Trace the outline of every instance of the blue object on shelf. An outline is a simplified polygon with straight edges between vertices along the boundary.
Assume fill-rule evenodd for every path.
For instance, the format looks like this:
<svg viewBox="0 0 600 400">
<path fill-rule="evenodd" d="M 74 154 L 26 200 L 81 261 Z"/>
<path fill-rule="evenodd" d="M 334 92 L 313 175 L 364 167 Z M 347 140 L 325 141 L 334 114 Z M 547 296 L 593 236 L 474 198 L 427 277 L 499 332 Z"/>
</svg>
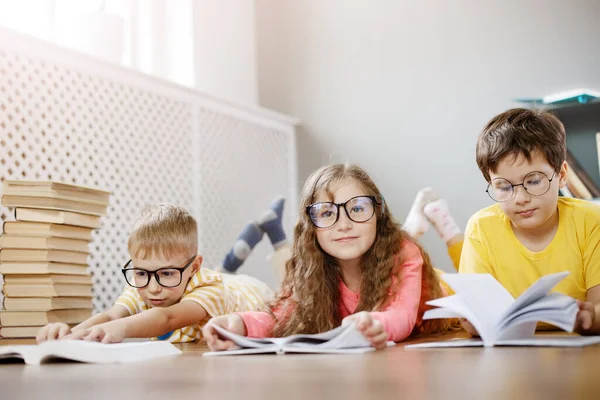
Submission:
<svg viewBox="0 0 600 400">
<path fill-rule="evenodd" d="M 516 99 L 516 101 L 526 103 L 552 104 L 565 103 L 577 103 L 584 104 L 595 99 L 600 98 L 600 92 L 595 90 L 587 89 L 574 89 L 545 96 L 541 98 L 525 99 Z"/>
</svg>

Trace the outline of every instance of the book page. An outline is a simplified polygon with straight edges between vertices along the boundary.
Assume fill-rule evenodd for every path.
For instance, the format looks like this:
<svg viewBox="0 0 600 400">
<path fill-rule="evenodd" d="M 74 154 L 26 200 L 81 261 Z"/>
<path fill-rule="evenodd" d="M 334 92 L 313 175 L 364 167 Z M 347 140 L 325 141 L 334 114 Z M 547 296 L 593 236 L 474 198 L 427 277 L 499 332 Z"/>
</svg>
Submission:
<svg viewBox="0 0 600 400">
<path fill-rule="evenodd" d="M 482 337 L 487 337 L 488 334 L 485 326 L 471 311 L 459 293 L 451 296 L 439 298 L 425 303 L 439 308 L 428 310 L 423 314 L 423 319 L 452 318 L 465 318 L 471 323 Z"/>
<path fill-rule="evenodd" d="M 300 340 L 286 343 L 286 347 L 294 348 L 315 349 L 321 350 L 324 349 L 345 349 L 371 347 L 371 343 L 357 330 L 355 324 L 351 324 L 342 326 L 319 335 L 314 335 L 311 337 L 305 337 Z M 322 340 L 323 337 L 331 338 L 327 340 Z"/>
<path fill-rule="evenodd" d="M 509 292 L 490 274 L 444 274 L 442 277 L 456 293 L 460 295 L 465 304 L 476 319 L 476 321 L 467 318 L 475 327 L 480 335 L 486 342 L 493 341 L 495 338 L 497 325 L 506 311 L 514 301 Z M 475 326 L 474 322 L 478 322 L 479 326 Z"/>
<path fill-rule="evenodd" d="M 215 326 L 216 331 L 223 337 L 230 340 L 240 348 L 221 352 L 214 352 L 204 353 L 207 355 L 217 355 L 212 353 L 232 354 L 251 354 L 271 352 L 281 353 L 298 349 L 298 352 L 324 352 L 327 350 L 342 350 L 371 348 L 371 344 L 356 328 L 354 324 L 349 324 L 318 334 L 300 334 L 294 335 L 284 338 L 249 338 L 231 333 L 220 327 Z M 395 345 L 392 341 L 389 345 Z"/>
<path fill-rule="evenodd" d="M 104 344 L 96 342 L 90 342 L 79 340 L 58 340 L 54 341 L 48 341 L 36 346 L 28 346 L 35 349 L 27 349 L 27 353 L 25 360 L 28 364 L 37 364 L 42 363 L 50 359 L 56 358 L 91 363 L 100 363 L 104 364 L 113 363 L 131 363 L 150 360 L 159 357 L 178 355 L 182 353 L 179 349 L 169 342 L 158 341 L 131 342 L 112 344 Z"/>
<path fill-rule="evenodd" d="M 547 347 L 583 347 L 593 345 L 600 344 L 600 336 L 578 336 L 556 335 L 539 335 L 528 339 L 503 341 L 498 343 L 499 346 L 524 346 Z"/>
<path fill-rule="evenodd" d="M 34 345 L 10 345 L 8 346 L 0 346 L 0 359 L 9 359 L 13 358 L 18 359 L 25 359 L 26 355 L 38 347 Z"/>
<path fill-rule="evenodd" d="M 272 338 L 249 338 L 245 336 L 235 334 L 217 325 L 213 325 L 214 328 L 218 333 L 221 337 L 232 341 L 236 345 L 241 348 L 263 348 L 263 347 L 275 344 L 277 341 Z"/>
<path fill-rule="evenodd" d="M 564 295 L 560 293 L 551 293 L 537 301 L 522 308 L 518 309 L 514 312 L 508 315 L 502 322 L 499 329 L 502 329 L 513 324 L 515 320 L 524 315 L 532 315 L 540 320 L 546 319 L 550 319 L 562 316 L 569 316 L 571 311 L 568 310 L 574 305 L 576 306 L 576 300 L 569 296 Z"/>
<path fill-rule="evenodd" d="M 517 310 L 525 307 L 539 300 L 548 294 L 554 286 L 555 286 L 569 274 L 569 271 L 551 274 L 541 277 L 516 299 L 514 303 L 505 311 L 501 318 L 503 320 L 507 318 Z"/>
<path fill-rule="evenodd" d="M 567 332 L 572 332 L 574 327 L 575 322 L 578 311 L 578 305 L 573 301 L 566 309 L 560 310 L 556 310 L 539 315 L 535 313 L 525 313 L 513 319 L 504 330 L 509 329 L 520 324 L 527 323 L 531 323 L 544 322 L 555 326 Z M 526 337 L 530 337 L 534 334 L 532 333 L 528 336 L 514 336 L 516 335 L 507 336 L 503 334 L 500 339 L 516 339 Z"/>
</svg>

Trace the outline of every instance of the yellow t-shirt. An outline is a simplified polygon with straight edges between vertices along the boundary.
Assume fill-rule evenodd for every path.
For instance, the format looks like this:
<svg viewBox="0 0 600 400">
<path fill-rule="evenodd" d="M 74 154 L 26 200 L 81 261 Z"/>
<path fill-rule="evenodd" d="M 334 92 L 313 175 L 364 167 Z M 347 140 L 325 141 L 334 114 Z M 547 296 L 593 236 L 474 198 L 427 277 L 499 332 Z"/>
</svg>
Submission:
<svg viewBox="0 0 600 400">
<path fill-rule="evenodd" d="M 158 340 L 166 340 L 173 343 L 197 341 L 202 338 L 201 329 L 210 317 L 228 314 L 236 312 L 253 311 L 266 309 L 266 303 L 273 297 L 273 293 L 266 284 L 252 277 L 244 275 L 232 275 L 219 273 L 205 268 L 200 268 L 198 272 L 191 277 L 180 301 L 193 301 L 201 305 L 208 313 L 209 317 L 195 325 L 182 328 L 153 339 Z M 127 286 L 122 294 L 117 300 L 115 304 L 122 306 L 132 315 L 142 312 L 149 309 L 135 288 Z"/>
<path fill-rule="evenodd" d="M 544 250 L 537 252 L 532 252 L 521 243 L 513 232 L 510 221 L 497 204 L 486 208 L 473 215 L 467 225 L 459 269 L 459 273 L 490 273 L 516 298 L 541 277 L 548 274 L 567 270 L 571 273 L 552 290 L 586 301 L 586 291 L 600 283 L 600 206 L 587 201 L 569 198 L 558 198 L 559 226 L 554 238 Z"/>
</svg>

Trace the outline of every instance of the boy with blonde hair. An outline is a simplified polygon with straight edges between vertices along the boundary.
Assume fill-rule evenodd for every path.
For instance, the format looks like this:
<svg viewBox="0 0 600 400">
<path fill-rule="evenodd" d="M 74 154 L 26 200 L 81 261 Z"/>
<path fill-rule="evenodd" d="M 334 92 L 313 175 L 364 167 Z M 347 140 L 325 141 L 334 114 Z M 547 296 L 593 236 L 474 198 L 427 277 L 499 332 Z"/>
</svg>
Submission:
<svg viewBox="0 0 600 400">
<path fill-rule="evenodd" d="M 571 273 L 553 289 L 577 299 L 579 307 L 575 329 L 581 333 L 600 333 L 600 217 L 600 206 L 584 200 L 559 197 L 559 188 L 566 186 L 568 170 L 566 159 L 566 133 L 563 125 L 557 117 L 545 110 L 511 109 L 494 117 L 486 126 L 478 138 L 476 153 L 477 163 L 488 184 L 486 192 L 497 203 L 474 214 L 467 225 L 459 269 L 459 273 L 490 273 L 516 298 L 543 275 L 567 270 Z M 462 323 L 471 334 L 477 333 L 469 323 Z"/>
<path fill-rule="evenodd" d="M 66 338 L 111 343 L 120 342 L 127 338 L 153 338 L 175 342 L 188 342 L 201 340 L 201 328 L 212 317 L 236 312 L 262 310 L 273 296 L 273 292 L 262 282 L 250 276 L 221 273 L 201 267 L 203 257 L 198 254 L 198 234 L 196 220 L 183 208 L 168 204 L 159 204 L 146 207 L 135 223 L 128 241 L 128 249 L 131 257 L 122 270 L 128 286 L 110 310 L 98 314 L 71 329 L 68 325 L 61 323 L 50 324 L 42 328 L 37 335 L 38 342 Z M 242 233 L 251 232 L 255 240 L 247 250 L 251 250 L 265 232 L 258 223 L 250 223 Z M 271 227 L 283 235 L 280 214 L 284 204 L 280 204 L 279 214 L 270 213 L 270 223 L 279 217 L 279 226 Z M 243 234 L 237 242 L 238 246 L 245 240 Z M 241 261 L 249 254 L 245 251 Z"/>
</svg>

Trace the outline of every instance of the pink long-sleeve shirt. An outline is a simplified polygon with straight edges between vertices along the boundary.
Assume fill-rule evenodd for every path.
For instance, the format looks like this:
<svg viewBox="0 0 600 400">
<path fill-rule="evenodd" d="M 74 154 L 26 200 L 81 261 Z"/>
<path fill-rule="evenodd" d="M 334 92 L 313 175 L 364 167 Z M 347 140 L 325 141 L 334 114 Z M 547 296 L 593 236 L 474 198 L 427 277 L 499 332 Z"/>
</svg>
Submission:
<svg viewBox="0 0 600 400">
<path fill-rule="evenodd" d="M 407 240 L 402 243 L 400 252 L 395 257 L 395 266 L 394 270 L 399 272 L 400 282 L 392 274 L 392 284 L 388 293 L 395 298 L 385 303 L 385 307 L 380 311 L 372 312 L 373 317 L 380 321 L 388 335 L 388 340 L 401 341 L 410 335 L 417 322 L 418 312 L 421 298 L 423 257 L 419 248 L 413 243 Z M 272 336 L 276 321 L 270 313 L 253 311 L 238 313 L 245 323 L 248 337 L 268 337 Z M 341 316 L 345 317 L 355 312 L 360 299 L 360 295 L 351 291 L 340 278 L 339 288 L 341 296 L 340 308 Z M 277 312 L 279 310 L 273 310 L 278 318 L 285 317 Z"/>
</svg>

